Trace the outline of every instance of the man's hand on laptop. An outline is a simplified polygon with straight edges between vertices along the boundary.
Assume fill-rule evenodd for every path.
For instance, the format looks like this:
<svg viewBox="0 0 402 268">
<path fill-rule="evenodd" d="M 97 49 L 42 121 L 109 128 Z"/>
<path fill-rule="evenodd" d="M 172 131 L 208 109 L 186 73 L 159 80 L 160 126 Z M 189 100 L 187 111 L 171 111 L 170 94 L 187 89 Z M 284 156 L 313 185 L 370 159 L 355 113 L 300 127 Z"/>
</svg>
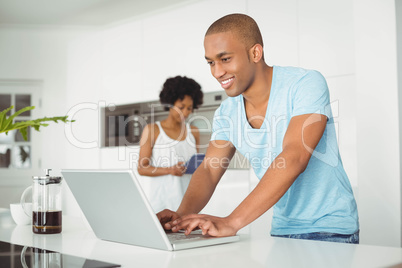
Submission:
<svg viewBox="0 0 402 268">
<path fill-rule="evenodd" d="M 166 209 L 156 214 L 159 221 L 165 230 L 170 230 L 172 229 L 171 222 L 174 221 L 180 217 L 181 216 L 177 213 L 173 211 Z"/>
<path fill-rule="evenodd" d="M 174 219 L 170 222 L 166 222 L 165 226 L 172 230 L 173 232 L 177 232 L 180 230 L 184 230 L 186 235 L 189 235 L 193 230 L 200 229 L 202 230 L 203 235 L 207 235 L 219 237 L 230 236 L 236 235 L 238 230 L 233 226 L 228 218 L 224 218 L 207 215 L 197 214 L 190 214 L 185 216 Z"/>
</svg>

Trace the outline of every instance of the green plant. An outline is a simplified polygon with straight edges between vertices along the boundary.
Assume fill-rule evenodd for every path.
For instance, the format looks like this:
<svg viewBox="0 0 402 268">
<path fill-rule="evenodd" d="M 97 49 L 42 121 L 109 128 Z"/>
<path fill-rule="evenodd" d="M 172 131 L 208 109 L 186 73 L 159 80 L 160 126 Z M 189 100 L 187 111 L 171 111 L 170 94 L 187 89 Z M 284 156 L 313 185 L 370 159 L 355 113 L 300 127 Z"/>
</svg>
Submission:
<svg viewBox="0 0 402 268">
<path fill-rule="evenodd" d="M 35 109 L 35 106 L 29 106 L 21 109 L 8 117 L 6 114 L 14 107 L 12 106 L 0 112 L 0 133 L 5 132 L 7 135 L 9 131 L 14 130 L 19 130 L 25 140 L 27 140 L 27 133 L 28 127 L 33 127 L 37 131 L 39 131 L 40 127 L 45 127 L 49 125 L 49 124 L 43 122 L 53 121 L 57 124 L 59 120 L 65 123 L 69 122 L 73 122 L 76 120 L 67 120 L 68 116 L 52 117 L 46 117 L 38 119 L 32 120 L 22 121 L 13 123 L 14 118 L 24 112 Z"/>
</svg>

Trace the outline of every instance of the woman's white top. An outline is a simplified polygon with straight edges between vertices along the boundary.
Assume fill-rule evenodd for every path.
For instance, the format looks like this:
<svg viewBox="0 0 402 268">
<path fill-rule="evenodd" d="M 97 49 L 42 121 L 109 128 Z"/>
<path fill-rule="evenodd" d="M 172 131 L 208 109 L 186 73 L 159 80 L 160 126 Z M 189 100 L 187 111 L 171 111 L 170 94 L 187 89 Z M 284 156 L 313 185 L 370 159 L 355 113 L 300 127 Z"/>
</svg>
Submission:
<svg viewBox="0 0 402 268">
<path fill-rule="evenodd" d="M 166 175 L 153 177 L 147 176 L 142 176 L 141 183 L 143 189 L 155 213 L 157 213 L 165 209 L 176 211 L 180 204 L 191 178 L 191 174 L 185 174 L 181 176 Z M 181 141 L 170 138 L 164 131 L 159 121 L 155 123 L 159 129 L 159 134 L 154 144 L 150 164 L 155 167 L 169 167 L 181 162 L 185 162 L 189 160 L 193 154 L 197 153 L 196 148 L 196 142 L 191 130 L 190 125 L 186 123 L 186 133 L 181 134 L 187 137 Z"/>
</svg>

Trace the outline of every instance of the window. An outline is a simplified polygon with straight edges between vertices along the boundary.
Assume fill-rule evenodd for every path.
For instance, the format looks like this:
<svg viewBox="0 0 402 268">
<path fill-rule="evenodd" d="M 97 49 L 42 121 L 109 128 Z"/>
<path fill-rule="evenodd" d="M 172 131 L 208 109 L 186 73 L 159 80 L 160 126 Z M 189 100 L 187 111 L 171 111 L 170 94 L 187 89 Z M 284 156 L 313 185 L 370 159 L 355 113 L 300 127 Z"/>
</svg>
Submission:
<svg viewBox="0 0 402 268">
<path fill-rule="evenodd" d="M 21 114 L 14 119 L 14 122 L 29 120 L 34 119 L 33 115 L 38 108 L 37 102 L 38 88 L 42 84 L 35 81 L 8 81 L 0 80 L 0 111 L 9 108 L 11 105 L 15 107 L 7 114 L 8 116 L 25 107 L 30 106 L 36 106 L 35 110 L 31 111 L 27 111 Z M 0 171 L 8 169 L 19 170 L 27 170 L 32 168 L 33 164 L 33 157 L 32 153 L 33 149 L 32 138 L 32 130 L 28 128 L 27 140 L 24 139 L 19 131 L 10 131 L 8 134 L 0 133 Z M 34 148 L 38 150 L 39 146 Z"/>
</svg>

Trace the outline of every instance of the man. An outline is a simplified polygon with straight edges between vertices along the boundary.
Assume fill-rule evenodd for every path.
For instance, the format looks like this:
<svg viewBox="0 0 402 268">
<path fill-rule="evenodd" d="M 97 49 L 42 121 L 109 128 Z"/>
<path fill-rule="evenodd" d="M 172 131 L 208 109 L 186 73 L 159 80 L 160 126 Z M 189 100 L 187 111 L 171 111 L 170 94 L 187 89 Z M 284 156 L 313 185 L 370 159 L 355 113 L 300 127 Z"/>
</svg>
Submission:
<svg viewBox="0 0 402 268">
<path fill-rule="evenodd" d="M 158 217 L 165 229 L 177 231 L 183 228 L 188 235 L 193 229 L 200 228 L 204 234 L 215 236 L 226 236 L 233 235 L 274 206 L 271 235 L 298 238 L 353 243 L 359 243 L 359 227 L 356 203 L 339 155 L 326 81 L 319 72 L 291 67 L 268 66 L 264 60 L 262 36 L 255 21 L 247 15 L 239 14 L 232 14 L 221 18 L 212 24 L 206 33 L 204 41 L 205 57 L 210 66 L 212 75 L 216 78 L 230 98 L 224 101 L 214 114 L 213 132 L 204 161 L 194 174 L 187 191 L 177 212 L 166 210 L 158 213 Z M 223 218 L 198 214 L 208 202 L 227 167 L 228 159 L 231 159 L 237 149 L 248 158 L 260 182 L 255 188 L 229 216 Z"/>
</svg>

